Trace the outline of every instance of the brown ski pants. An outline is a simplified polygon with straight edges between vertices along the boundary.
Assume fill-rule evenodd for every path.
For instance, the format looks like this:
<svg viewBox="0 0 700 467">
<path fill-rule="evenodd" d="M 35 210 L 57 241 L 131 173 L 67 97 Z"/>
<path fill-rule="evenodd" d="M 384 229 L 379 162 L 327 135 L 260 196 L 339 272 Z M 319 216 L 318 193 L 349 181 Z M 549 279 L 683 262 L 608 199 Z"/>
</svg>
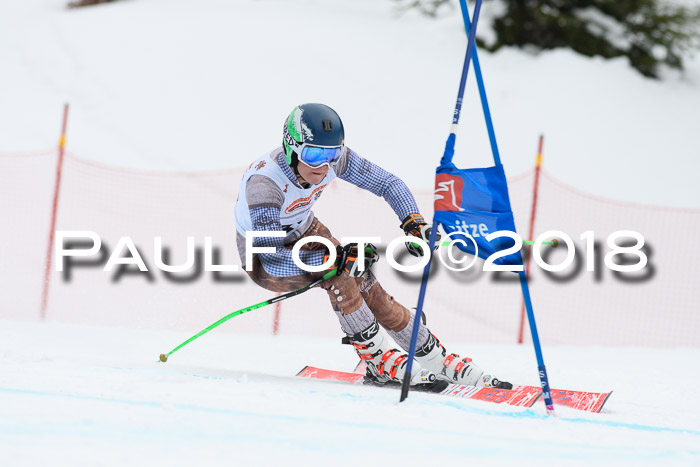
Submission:
<svg viewBox="0 0 700 467">
<path fill-rule="evenodd" d="M 408 325 L 410 318 L 410 313 L 408 309 L 399 303 L 383 289 L 372 272 L 368 271 L 364 278 L 352 278 L 345 273 L 322 282 L 319 286 L 327 291 L 333 309 L 345 315 L 353 312 L 360 308 L 363 298 L 366 303 L 378 321 L 384 328 L 397 332 L 401 331 Z M 247 273 L 255 283 L 268 290 L 279 292 L 289 292 L 302 287 L 321 277 L 325 272 L 308 272 L 300 275 L 284 277 L 277 277 L 269 275 L 264 269 L 258 256 L 254 256 L 252 270 Z M 328 228 L 316 218 L 302 237 L 317 236 L 328 238 L 335 246 L 340 244 L 332 235 Z M 326 248 L 322 243 L 314 242 L 303 245 L 302 250 L 311 251 Z M 291 249 L 293 245 L 285 247 Z"/>
</svg>

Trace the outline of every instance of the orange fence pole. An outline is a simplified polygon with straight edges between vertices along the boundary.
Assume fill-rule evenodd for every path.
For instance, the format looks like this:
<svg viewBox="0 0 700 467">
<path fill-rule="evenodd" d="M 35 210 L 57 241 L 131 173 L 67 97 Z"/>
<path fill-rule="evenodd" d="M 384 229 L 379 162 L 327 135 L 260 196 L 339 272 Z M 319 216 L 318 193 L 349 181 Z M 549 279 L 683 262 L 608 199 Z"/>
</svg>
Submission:
<svg viewBox="0 0 700 467">
<path fill-rule="evenodd" d="M 281 310 L 281 302 L 276 302 L 278 303 L 275 303 L 274 313 L 273 324 L 273 335 L 277 335 L 279 331 L 280 316 Z M 278 296 L 281 294 L 279 293 L 276 295 Z"/>
<path fill-rule="evenodd" d="M 63 119 L 60 139 L 59 140 L 59 146 L 57 170 L 55 187 L 53 199 L 52 214 L 50 226 L 49 239 L 47 251 L 43 288 L 40 317 L 43 321 L 46 317 L 46 312 L 50 279 L 51 263 L 57 213 L 58 201 L 60 188 L 62 168 L 64 156 L 65 139 L 69 106 L 67 102 L 64 106 Z"/>
<path fill-rule="evenodd" d="M 533 200 L 532 205 L 528 239 L 533 239 L 534 226 L 535 220 L 537 202 L 540 170 L 542 159 L 543 139 L 543 135 L 540 135 L 539 140 L 537 157 L 536 158 L 535 177 L 533 195 Z M 524 300 L 521 309 L 521 315 L 518 338 L 518 343 L 522 345 L 523 341 L 524 326 L 526 314 L 526 312 Z M 526 276 L 529 277 L 529 268 L 531 255 L 527 255 L 525 268 Z"/>
</svg>

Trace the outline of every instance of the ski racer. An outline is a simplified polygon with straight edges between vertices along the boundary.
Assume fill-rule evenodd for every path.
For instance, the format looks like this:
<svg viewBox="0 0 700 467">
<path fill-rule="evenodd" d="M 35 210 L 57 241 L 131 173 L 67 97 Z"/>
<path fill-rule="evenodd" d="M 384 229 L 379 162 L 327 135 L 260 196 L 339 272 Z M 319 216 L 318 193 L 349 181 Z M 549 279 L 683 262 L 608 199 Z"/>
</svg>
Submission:
<svg viewBox="0 0 700 467">
<path fill-rule="evenodd" d="M 255 283 L 271 291 L 288 292 L 302 287 L 320 278 L 328 271 L 306 272 L 292 261 L 292 248 L 299 239 L 309 236 L 320 236 L 328 239 L 336 246 L 337 258 L 332 268 L 337 270 L 337 274 L 321 283 L 339 320 L 341 328 L 372 376 L 380 383 L 401 382 L 404 375 L 415 314 L 398 302 L 382 288 L 370 268 L 379 258 L 372 244 L 365 249 L 364 272 L 359 271 L 357 244 L 340 245 L 328 229 L 313 213 L 311 209 L 329 183 L 337 177 L 384 198 L 397 215 L 405 234 L 429 240 L 430 228 L 422 217 L 412 194 L 401 179 L 360 156 L 344 144 L 345 135 L 342 121 L 336 112 L 326 105 L 312 103 L 296 106 L 285 121 L 282 146 L 255 160 L 243 175 L 235 210 L 238 250 L 244 268 L 246 259 L 245 234 L 249 231 L 284 231 L 285 237 L 255 237 L 254 247 L 275 247 L 275 253 L 254 254 L 249 275 Z M 510 389 L 511 385 L 487 374 L 470 359 L 448 352 L 436 337 L 421 322 L 410 384 L 421 384 L 435 378 L 452 383 Z M 304 244 L 298 254 L 305 265 L 318 266 L 326 262 L 330 254 L 326 246 L 318 242 Z M 423 256 L 423 251 L 417 244 L 405 243 L 413 256 Z M 401 348 L 392 348 L 385 330 Z"/>
</svg>

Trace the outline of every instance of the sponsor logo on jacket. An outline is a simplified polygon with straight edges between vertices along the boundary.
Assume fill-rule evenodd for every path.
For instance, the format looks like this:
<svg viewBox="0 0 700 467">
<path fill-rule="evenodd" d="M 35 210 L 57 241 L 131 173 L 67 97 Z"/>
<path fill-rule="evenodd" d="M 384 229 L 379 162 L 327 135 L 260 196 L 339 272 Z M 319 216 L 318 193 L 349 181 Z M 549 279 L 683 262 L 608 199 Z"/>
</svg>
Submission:
<svg viewBox="0 0 700 467">
<path fill-rule="evenodd" d="M 300 198 L 294 201 L 285 209 L 285 213 L 290 214 L 297 210 L 307 206 L 319 198 L 327 184 L 324 184 L 314 189 L 308 197 Z"/>
</svg>

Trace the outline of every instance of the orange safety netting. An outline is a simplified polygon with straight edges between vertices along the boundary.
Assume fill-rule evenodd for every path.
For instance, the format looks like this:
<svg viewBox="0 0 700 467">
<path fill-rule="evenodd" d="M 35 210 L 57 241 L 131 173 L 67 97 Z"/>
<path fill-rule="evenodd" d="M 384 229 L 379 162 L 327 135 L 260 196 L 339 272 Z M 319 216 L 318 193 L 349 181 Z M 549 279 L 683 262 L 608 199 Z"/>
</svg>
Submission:
<svg viewBox="0 0 700 467">
<path fill-rule="evenodd" d="M 234 205 L 243 168 L 203 173 L 174 173 L 127 170 L 92 163 L 68 154 L 65 159 L 56 230 L 93 230 L 102 238 L 104 255 L 100 264 L 70 268 L 70 277 L 52 270 L 47 319 L 133 327 L 160 327 L 196 331 L 232 311 L 275 295 L 253 284 L 244 272 L 216 274 L 199 270 L 167 275 L 155 267 L 153 237 L 160 236 L 170 253 L 169 265 L 185 262 L 187 236 L 193 236 L 202 255 L 205 236 L 212 237 L 219 264 L 240 264 L 235 244 Z M 700 346 L 700 290 L 694 266 L 700 259 L 695 243 L 700 227 L 700 210 L 657 207 L 611 201 L 574 190 L 543 171 L 541 178 L 535 236 L 547 230 L 560 230 L 572 237 L 577 249 L 574 264 L 563 272 L 548 275 L 531 262 L 531 294 L 543 343 L 664 346 Z M 0 300 L 0 318 L 38 320 L 57 157 L 55 151 L 20 154 L 0 154 L 0 279 L 4 285 Z M 479 261 L 468 273 L 452 273 L 439 264 L 429 283 L 425 306 L 429 326 L 440 338 L 467 342 L 512 343 L 517 339 L 522 297 L 516 274 L 478 272 L 483 263 Z M 384 244 L 403 234 L 393 211 L 380 198 L 341 181 L 335 181 L 316 205 L 315 213 L 337 236 L 381 236 Z M 311 291 L 283 303 L 279 329 L 281 334 L 339 335 L 339 328 L 324 292 Z M 615 274 L 603 264 L 608 234 L 621 230 L 636 230 L 646 238 L 650 264 L 641 273 Z M 400 274 L 382 260 L 375 269 L 382 286 L 408 307 L 415 307 L 421 273 Z M 122 236 L 131 237 L 149 268 L 150 274 L 103 272 L 102 266 Z M 510 197 L 519 234 L 527 233 L 534 172 L 509 179 Z M 238 317 L 223 327 L 231 332 L 272 332 L 273 306 Z M 579 238 L 584 231 L 594 231 L 598 242 L 596 272 L 586 272 L 585 242 Z M 414 192 L 425 218 L 431 218 L 433 193 L 428 191 Z M 565 254 L 564 247 L 551 252 L 550 264 L 562 261 Z M 399 253 L 408 264 L 416 259 Z"/>
</svg>

